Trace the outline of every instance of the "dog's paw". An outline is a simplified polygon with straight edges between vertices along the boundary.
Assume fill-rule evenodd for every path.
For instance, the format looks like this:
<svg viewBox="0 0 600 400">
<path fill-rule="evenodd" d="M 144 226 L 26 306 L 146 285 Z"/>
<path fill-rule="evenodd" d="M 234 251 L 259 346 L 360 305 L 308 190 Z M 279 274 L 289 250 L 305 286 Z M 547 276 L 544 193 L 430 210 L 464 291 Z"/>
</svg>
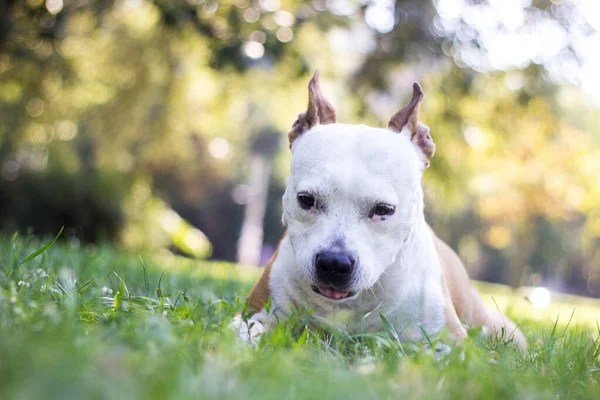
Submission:
<svg viewBox="0 0 600 400">
<path fill-rule="evenodd" d="M 433 348 L 428 349 L 427 353 L 434 358 L 443 365 L 447 365 L 450 361 L 450 355 L 454 350 L 453 346 L 441 342 L 437 342 Z M 461 362 L 465 360 L 465 353 L 461 350 L 458 354 L 458 358 Z"/>
<path fill-rule="evenodd" d="M 444 343 L 438 342 L 435 346 L 433 350 L 434 357 L 439 360 L 440 359 L 448 355 L 452 351 L 452 347 Z"/>
<path fill-rule="evenodd" d="M 452 346 L 449 345 L 441 342 L 437 342 L 434 347 L 428 347 L 425 351 L 425 353 L 433 357 L 437 360 L 442 360 L 448 356 L 452 351 Z"/>
<path fill-rule="evenodd" d="M 236 315 L 233 319 L 230 325 L 237 333 L 238 337 L 239 337 L 244 341 L 248 343 L 256 345 L 265 331 L 265 326 L 259 320 L 253 319 L 244 320 L 240 315 Z"/>
</svg>

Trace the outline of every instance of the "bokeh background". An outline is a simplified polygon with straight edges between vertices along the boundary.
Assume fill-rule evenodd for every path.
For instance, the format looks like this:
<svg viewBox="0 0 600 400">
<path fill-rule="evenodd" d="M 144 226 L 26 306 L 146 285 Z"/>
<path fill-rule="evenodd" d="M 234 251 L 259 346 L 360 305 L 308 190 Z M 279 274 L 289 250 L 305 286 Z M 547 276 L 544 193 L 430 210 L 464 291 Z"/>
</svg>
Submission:
<svg viewBox="0 0 600 400">
<path fill-rule="evenodd" d="M 600 297 L 600 3 L 596 0 L 309 0 L 1 0 L 0 5 L 0 228 L 7 236 L 17 231 L 52 236 L 65 226 L 61 239 L 89 243 L 110 242 L 133 251 L 145 250 L 253 264 L 265 263 L 283 232 L 280 201 L 289 167 L 287 129 L 306 105 L 308 79 L 319 67 L 323 89 L 337 109 L 339 121 L 380 126 L 409 99 L 412 81 L 419 81 L 426 92 L 421 119 L 430 126 L 438 151 L 425 177 L 427 217 L 437 233 L 459 252 L 474 278 L 516 286 L 544 286 L 556 291 Z"/>
</svg>

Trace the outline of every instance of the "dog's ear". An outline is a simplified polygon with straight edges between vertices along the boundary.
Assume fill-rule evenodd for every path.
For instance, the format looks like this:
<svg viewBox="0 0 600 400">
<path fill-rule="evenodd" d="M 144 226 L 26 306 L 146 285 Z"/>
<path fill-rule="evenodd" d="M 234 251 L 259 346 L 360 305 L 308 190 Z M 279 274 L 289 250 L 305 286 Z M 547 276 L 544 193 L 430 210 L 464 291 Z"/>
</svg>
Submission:
<svg viewBox="0 0 600 400">
<path fill-rule="evenodd" d="M 294 123 L 288 135 L 290 146 L 299 136 L 313 127 L 320 124 L 331 124 L 336 122 L 336 113 L 334 108 L 325 98 L 320 89 L 319 82 L 319 70 L 316 71 L 308 86 L 309 98 L 307 110 L 306 112 L 299 114 L 298 118 Z"/>
<path fill-rule="evenodd" d="M 392 117 L 388 123 L 388 129 L 400 133 L 405 133 L 409 135 L 413 143 L 420 151 L 423 156 L 425 167 L 429 166 L 430 161 L 434 154 L 435 150 L 435 145 L 431 137 L 429 128 L 419 121 L 419 115 L 421 103 L 424 96 L 423 92 L 419 84 L 416 81 L 413 85 L 413 94 L 409 103 L 403 108 L 395 114 Z"/>
</svg>

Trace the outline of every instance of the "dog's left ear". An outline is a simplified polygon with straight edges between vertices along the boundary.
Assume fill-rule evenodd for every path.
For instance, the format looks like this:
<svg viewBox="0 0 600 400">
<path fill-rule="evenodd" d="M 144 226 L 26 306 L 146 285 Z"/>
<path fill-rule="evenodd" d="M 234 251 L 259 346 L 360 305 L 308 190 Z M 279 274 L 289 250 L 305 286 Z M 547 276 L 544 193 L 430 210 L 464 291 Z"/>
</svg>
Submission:
<svg viewBox="0 0 600 400">
<path fill-rule="evenodd" d="M 419 149 L 426 167 L 428 167 L 435 151 L 435 145 L 432 139 L 427 126 L 419 122 L 420 105 L 424 96 L 423 92 L 419 84 L 416 81 L 413 85 L 413 94 L 410 103 L 393 115 L 388 124 L 388 129 L 400 133 L 404 133 L 410 136 L 412 143 Z"/>
<path fill-rule="evenodd" d="M 319 70 L 316 71 L 308 86 L 309 98 L 307 110 L 306 112 L 299 114 L 298 118 L 294 123 L 288 135 L 291 148 L 293 142 L 302 134 L 317 125 L 332 124 L 336 122 L 336 113 L 334 107 L 329 103 L 320 90 L 319 81 Z"/>
</svg>

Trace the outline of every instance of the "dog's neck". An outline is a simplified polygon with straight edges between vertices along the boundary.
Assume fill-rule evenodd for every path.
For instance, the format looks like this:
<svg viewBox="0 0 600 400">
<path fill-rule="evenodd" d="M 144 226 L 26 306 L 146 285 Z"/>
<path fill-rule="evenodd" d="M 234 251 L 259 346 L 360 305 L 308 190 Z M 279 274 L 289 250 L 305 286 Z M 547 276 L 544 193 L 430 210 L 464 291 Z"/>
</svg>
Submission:
<svg viewBox="0 0 600 400">
<path fill-rule="evenodd" d="M 380 279 L 382 285 L 388 280 L 386 276 L 392 275 L 414 280 L 417 276 L 424 275 L 424 278 L 430 277 L 432 270 L 440 270 L 439 260 L 433 239 L 433 234 L 431 229 L 425 220 L 424 211 L 424 206 L 421 194 L 417 207 L 416 217 L 409 234 L 402 244 L 394 259 Z"/>
<path fill-rule="evenodd" d="M 394 277 L 403 281 L 408 284 L 412 281 L 418 281 L 429 280 L 430 278 L 439 276 L 440 268 L 439 259 L 435 247 L 431 230 L 425 220 L 423 215 L 421 214 L 414 225 L 408 238 L 402 245 L 394 260 L 390 266 L 386 269 L 379 282 L 385 289 L 386 284 L 393 287 L 398 287 L 398 281 L 391 282 L 390 276 Z"/>
<path fill-rule="evenodd" d="M 385 315 L 398 331 L 403 340 L 420 340 L 422 336 L 421 328 L 430 333 L 438 331 L 444 323 L 443 308 L 443 297 L 441 288 L 442 278 L 442 272 L 439 257 L 436 250 L 432 231 L 421 214 L 416 222 L 408 239 L 402 246 L 395 260 L 384 272 L 381 277 L 371 290 L 363 291 L 359 297 L 356 309 L 362 312 L 356 315 L 351 328 L 372 330 L 380 325 L 379 311 Z"/>
</svg>

